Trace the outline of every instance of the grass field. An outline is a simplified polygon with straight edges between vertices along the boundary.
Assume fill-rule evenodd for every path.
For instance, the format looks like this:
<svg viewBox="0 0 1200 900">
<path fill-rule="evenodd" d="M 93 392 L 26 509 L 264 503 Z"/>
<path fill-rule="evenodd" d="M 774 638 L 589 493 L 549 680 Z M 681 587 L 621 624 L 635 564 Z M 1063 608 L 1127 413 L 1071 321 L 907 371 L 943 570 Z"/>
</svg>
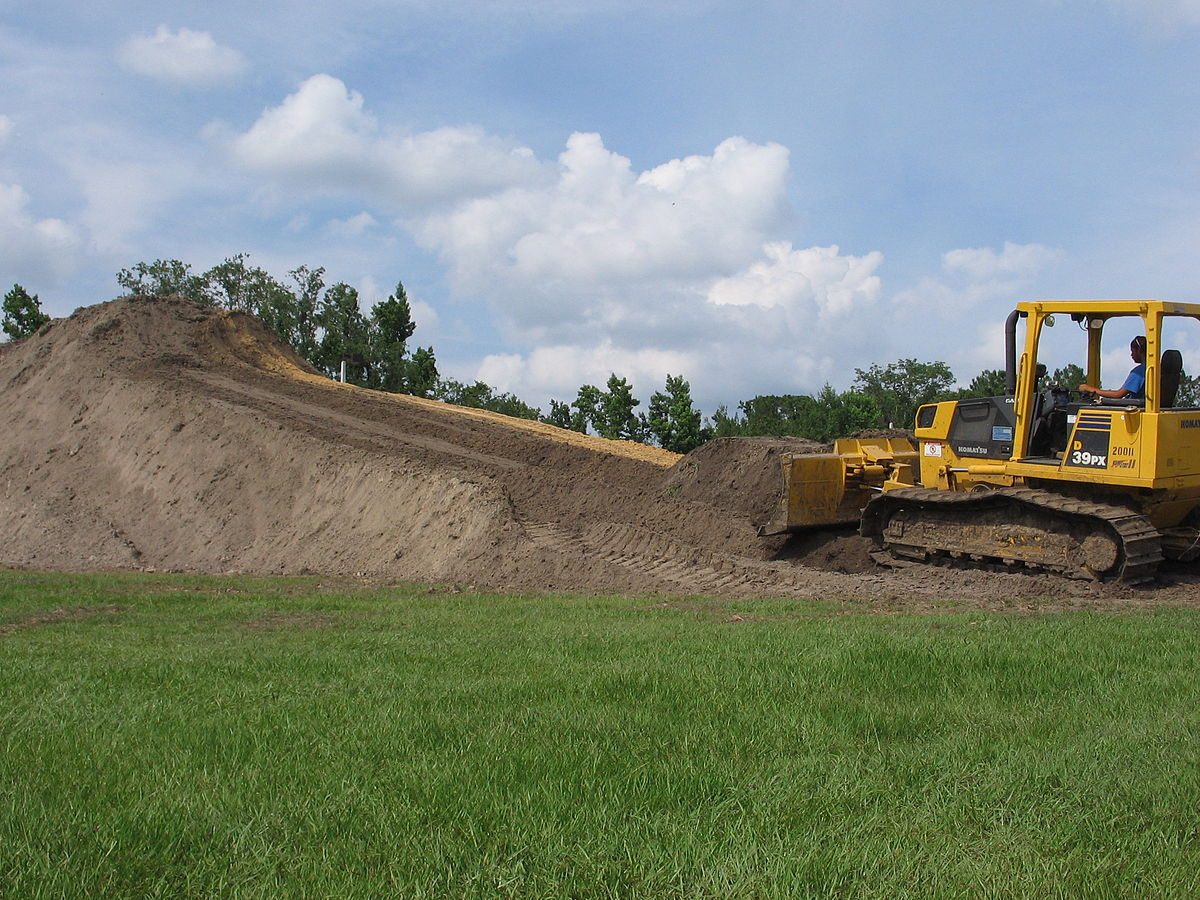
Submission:
<svg viewBox="0 0 1200 900">
<path fill-rule="evenodd" d="M 789 602 L 654 601 L 634 598 L 498 597 L 414 588 L 322 584 L 316 579 L 227 579 L 148 575 L 77 576 L 0 571 L 0 894 L 16 897 L 399 896 L 403 897 L 1196 896 L 1200 888 L 1200 613 L 1178 610 L 1040 615 L 875 615 L 850 607 Z"/>
</svg>

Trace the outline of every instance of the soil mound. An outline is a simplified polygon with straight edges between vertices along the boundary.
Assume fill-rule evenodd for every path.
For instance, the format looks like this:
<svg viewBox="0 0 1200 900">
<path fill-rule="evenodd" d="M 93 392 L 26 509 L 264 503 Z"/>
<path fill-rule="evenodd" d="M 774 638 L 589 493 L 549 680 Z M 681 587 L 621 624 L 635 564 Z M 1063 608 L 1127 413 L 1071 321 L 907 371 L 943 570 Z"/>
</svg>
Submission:
<svg viewBox="0 0 1200 900">
<path fill-rule="evenodd" d="M 759 566 L 766 559 L 749 523 L 730 516 L 715 498 L 670 496 L 663 481 L 679 456 L 628 442 L 612 442 L 476 410 L 338 385 L 320 376 L 251 317 L 207 308 L 176 298 L 133 298 L 84 309 L 18 344 L 6 346 L 0 359 L 1 411 L 9 427 L 0 439 L 0 509 L 9 525 L 0 560 L 11 565 L 59 568 L 130 567 L 199 571 L 356 574 L 506 587 L 638 591 L 719 589 L 738 581 L 716 573 L 724 566 Z M 731 548 L 747 557 L 736 565 L 728 559 Z"/>
<path fill-rule="evenodd" d="M 828 445 L 796 438 L 718 438 L 703 445 L 677 462 L 665 480 L 665 491 L 685 499 L 709 504 L 747 518 L 757 526 L 766 523 L 782 500 L 781 453 L 820 453 L 829 451 Z"/>
<path fill-rule="evenodd" d="M 803 440 L 733 439 L 714 441 L 684 458 L 637 444 L 606 441 L 508 417 L 336 384 L 319 375 L 252 317 L 208 308 L 176 298 L 129 298 L 83 309 L 17 344 L 0 345 L 0 513 L 6 525 L 0 564 L 45 568 L 135 568 L 222 573 L 324 573 L 467 584 L 483 588 L 842 598 L 973 595 L 1003 603 L 1060 584 L 1032 578 L 966 573 L 887 572 L 866 566 L 862 543 L 838 538 L 816 542 L 763 541 L 754 533 L 780 500 L 779 453 L 825 450 Z"/>
</svg>

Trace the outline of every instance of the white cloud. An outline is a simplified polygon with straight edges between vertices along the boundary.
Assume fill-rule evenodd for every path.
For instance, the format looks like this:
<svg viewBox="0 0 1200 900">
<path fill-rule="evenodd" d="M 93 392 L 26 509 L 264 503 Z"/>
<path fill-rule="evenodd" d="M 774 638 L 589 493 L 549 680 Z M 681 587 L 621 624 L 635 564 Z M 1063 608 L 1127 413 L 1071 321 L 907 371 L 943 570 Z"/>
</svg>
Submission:
<svg viewBox="0 0 1200 900">
<path fill-rule="evenodd" d="M 16 279 L 55 282 L 65 277 L 75 268 L 78 261 L 80 242 L 75 230 L 62 220 L 54 218 L 36 219 L 29 212 L 29 197 L 19 185 L 0 184 L 0 267 Z"/>
<path fill-rule="evenodd" d="M 374 277 L 368 275 L 363 277 L 359 282 L 357 287 L 360 308 L 367 314 L 373 305 L 383 299 L 385 294 Z"/>
<path fill-rule="evenodd" d="M 12 119 L 6 115 L 0 114 L 0 149 L 2 149 L 7 143 L 14 130 L 14 125 Z"/>
<path fill-rule="evenodd" d="M 859 257 L 841 255 L 837 246 L 793 250 L 789 241 L 768 243 L 764 248 L 765 259 L 757 261 L 738 275 L 717 280 L 708 291 L 708 302 L 718 305 L 790 309 L 802 308 L 804 312 L 822 319 L 850 311 L 857 304 L 874 302 L 880 294 L 882 282 L 874 273 L 884 259 L 878 250 Z"/>
<path fill-rule="evenodd" d="M 231 83 L 239 78 L 247 69 L 247 63 L 238 51 L 217 44 L 209 33 L 182 28 L 173 33 L 166 25 L 159 25 L 153 35 L 133 35 L 122 44 L 117 53 L 118 62 L 128 70 L 144 76 L 185 86 L 201 88 Z"/>
<path fill-rule="evenodd" d="M 882 283 L 877 273 L 883 254 L 845 255 L 835 246 L 798 249 L 777 237 L 787 223 L 788 151 L 778 144 L 755 144 L 737 136 L 723 141 L 708 155 L 689 155 L 637 173 L 626 158 L 606 148 L 598 134 L 576 133 L 569 138 L 553 179 L 466 201 L 447 213 L 429 216 L 418 230 L 419 239 L 442 257 L 459 292 L 488 298 L 501 330 L 530 351 L 492 355 L 473 375 L 543 406 L 550 397 L 571 398 L 581 383 L 601 383 L 613 372 L 631 379 L 640 396 L 661 388 L 667 373 L 688 376 L 699 403 L 747 389 L 750 393 L 817 389 L 825 379 L 848 382 L 853 365 L 869 362 Z"/>
<path fill-rule="evenodd" d="M 335 219 L 327 223 L 326 230 L 333 236 L 343 238 L 354 238 L 361 237 L 377 225 L 377 220 L 369 213 L 364 211 L 345 219 Z"/>
<path fill-rule="evenodd" d="M 1023 299 L 1034 280 L 1066 256 L 1062 250 L 1035 243 L 1023 244 L 1006 242 L 999 251 L 986 247 L 951 250 L 943 255 L 941 276 L 922 278 L 916 286 L 896 293 L 892 304 L 902 317 L 920 316 L 940 326 L 925 333 L 940 335 L 941 346 L 929 346 L 926 351 L 949 363 L 958 375 L 968 379 L 983 368 L 997 368 L 1002 364 L 1003 340 L 1002 321 L 1017 301 Z M 954 341 L 945 341 L 946 333 L 954 334 Z"/>
<path fill-rule="evenodd" d="M 89 157 L 75 160 L 70 165 L 70 171 L 80 186 L 87 205 L 79 216 L 94 249 L 104 254 L 127 254 L 133 252 L 137 236 L 156 227 L 159 215 L 173 204 L 187 187 L 196 183 L 198 175 L 186 160 L 161 158 L 156 160 L 148 158 L 161 154 L 147 150 L 145 159 L 137 161 L 103 160 Z"/>
<path fill-rule="evenodd" d="M 605 148 L 599 135 L 576 133 L 569 138 L 554 180 L 475 199 L 444 215 L 431 217 L 420 230 L 421 240 L 448 261 L 457 286 L 466 292 L 491 288 L 498 280 L 517 288 L 524 298 L 531 289 L 576 304 L 586 303 L 606 286 L 657 279 L 701 278 L 726 272 L 749 261 L 783 218 L 788 157 L 786 149 L 776 144 L 757 145 L 740 138 L 728 138 L 710 155 L 672 161 L 640 174 L 633 173 L 629 160 Z"/>
<path fill-rule="evenodd" d="M 378 124 L 365 110 L 362 94 L 348 91 L 341 81 L 328 75 L 316 75 L 305 81 L 296 93 L 285 98 L 281 105 L 265 110 L 249 131 L 235 140 L 234 148 L 240 160 L 251 168 L 323 174 L 348 165 L 364 169 L 380 161 L 371 158 L 371 142 L 376 139 Z"/>
<path fill-rule="evenodd" d="M 418 329 L 409 341 L 410 350 L 419 345 L 428 346 L 437 334 L 438 316 L 436 309 L 424 301 L 415 298 L 407 290 L 411 316 Z M 369 314 L 373 306 L 391 296 L 395 288 L 395 283 L 384 288 L 375 277 L 367 275 L 358 280 L 356 288 L 359 295 L 359 305 L 364 314 Z"/>
<path fill-rule="evenodd" d="M 952 250 L 943 255 L 943 267 L 945 271 L 964 274 L 978 281 L 1010 276 L 1021 277 L 1033 274 L 1048 265 L 1062 258 L 1062 251 L 1034 243 L 1021 245 L 1006 241 L 1002 250 L 998 253 L 990 247 Z"/>
<path fill-rule="evenodd" d="M 536 403 L 545 407 L 549 398 L 572 400 L 581 385 L 587 383 L 603 387 L 610 375 L 615 373 L 637 385 L 644 394 L 636 394 L 645 404 L 651 390 L 661 389 L 667 374 L 693 373 L 702 367 L 703 359 L 699 353 L 663 350 L 649 347 L 625 348 L 614 345 L 610 339 L 591 346 L 567 345 L 540 347 L 527 354 L 495 354 L 484 357 L 474 377 L 501 390 L 536 399 Z"/>
<path fill-rule="evenodd" d="M 420 345 L 429 345 L 438 332 L 439 317 L 436 309 L 428 303 L 410 297 L 410 307 L 412 319 L 416 324 L 418 330 L 414 333 L 413 342 Z"/>
<path fill-rule="evenodd" d="M 797 247 L 789 239 L 789 152 L 784 146 L 729 137 L 707 154 L 684 156 L 638 171 L 628 158 L 606 147 L 598 133 L 574 132 L 555 162 L 539 162 L 529 150 L 472 128 L 447 128 L 410 136 L 390 129 L 371 114 L 363 97 L 332 76 L 317 74 L 228 143 L 242 167 L 297 195 L 337 193 L 351 197 L 362 211 L 331 226 L 342 233 L 381 230 L 380 212 L 395 218 L 446 265 L 454 291 L 466 300 L 485 302 L 510 349 L 460 364 L 453 377 L 477 378 L 543 407 L 550 398 L 571 399 L 582 383 L 603 383 L 611 372 L 629 378 L 642 398 L 661 388 L 667 373 L 687 376 L 698 403 L 709 408 L 731 396 L 817 391 L 825 381 L 847 388 L 856 369 L 903 356 L 945 357 L 945 327 L 967 334 L 964 359 L 979 350 L 975 330 L 999 333 L 1002 317 L 976 307 L 992 304 L 1057 260 L 1061 253 L 1036 243 L 953 250 L 943 256 L 941 273 L 888 298 L 881 276 L 882 252 L 844 253 L 837 245 Z M 414 305 L 424 344 L 438 317 Z"/>
<path fill-rule="evenodd" d="M 291 187 L 318 193 L 350 193 L 399 210 L 490 193 L 537 177 L 538 167 L 529 149 L 489 135 L 475 127 L 447 127 L 416 134 L 405 134 L 381 128 L 375 117 L 366 111 L 363 97 L 332 76 L 320 74 L 306 80 L 278 106 L 267 109 L 249 129 L 231 140 L 232 157 L 243 167 Z"/>
<path fill-rule="evenodd" d="M 371 209 L 332 225 L 340 233 L 377 226 L 375 211 L 398 209 L 404 226 L 447 264 L 457 293 L 489 302 L 498 326 L 517 346 L 535 349 L 487 356 L 474 374 L 503 390 L 574 391 L 583 380 L 604 380 L 612 371 L 661 384 L 666 374 L 694 369 L 714 352 L 695 349 L 715 339 L 780 340 L 777 318 L 722 308 L 720 299 L 738 292 L 733 279 L 768 278 L 777 266 L 809 277 L 808 287 L 789 299 L 798 319 L 818 306 L 833 316 L 857 300 L 870 301 L 880 288 L 872 273 L 882 256 L 842 257 L 836 247 L 797 251 L 774 241 L 787 218 L 788 151 L 782 146 L 729 137 L 708 154 L 682 157 L 639 172 L 627 158 L 606 148 L 599 134 L 573 133 L 555 164 L 540 163 L 528 149 L 472 128 L 446 128 L 409 136 L 388 128 L 372 115 L 363 96 L 329 75 L 316 75 L 228 143 L 240 166 L 292 191 L 345 194 Z M 413 306 L 425 342 L 437 320 L 435 310 Z M 721 278 L 728 280 L 709 303 L 709 290 Z M 779 252 L 763 263 L 764 245 Z"/>
<path fill-rule="evenodd" d="M 1007 241 L 999 252 L 987 247 L 950 250 L 942 256 L 942 274 L 923 278 L 917 286 L 897 293 L 894 300 L 898 305 L 922 309 L 946 318 L 968 318 L 976 315 L 979 308 L 989 302 L 1002 299 L 1006 302 L 1019 299 L 1019 293 L 1041 272 L 1064 258 L 1063 251 L 1038 244 L 1015 244 Z"/>
</svg>

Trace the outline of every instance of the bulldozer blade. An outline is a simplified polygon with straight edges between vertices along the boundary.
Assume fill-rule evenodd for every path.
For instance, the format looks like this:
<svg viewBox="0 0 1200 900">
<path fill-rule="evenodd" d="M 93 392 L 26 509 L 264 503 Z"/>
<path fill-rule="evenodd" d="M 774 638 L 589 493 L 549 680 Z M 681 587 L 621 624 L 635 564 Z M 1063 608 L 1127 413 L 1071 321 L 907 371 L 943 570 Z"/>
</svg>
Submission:
<svg viewBox="0 0 1200 900">
<path fill-rule="evenodd" d="M 783 485 L 779 503 L 769 522 L 758 529 L 759 536 L 768 536 L 818 527 L 856 524 L 863 508 L 873 494 L 897 469 L 897 464 L 910 464 L 915 457 L 915 450 L 909 441 L 901 439 L 841 439 L 835 442 L 833 453 L 809 454 L 784 454 L 780 459 Z"/>
</svg>

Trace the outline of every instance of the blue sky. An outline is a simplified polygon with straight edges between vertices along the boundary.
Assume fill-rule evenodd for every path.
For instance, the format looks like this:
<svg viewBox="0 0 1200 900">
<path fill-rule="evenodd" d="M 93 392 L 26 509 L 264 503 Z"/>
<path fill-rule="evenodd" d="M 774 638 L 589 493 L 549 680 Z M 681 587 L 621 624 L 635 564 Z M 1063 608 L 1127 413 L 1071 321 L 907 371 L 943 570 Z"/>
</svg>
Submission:
<svg viewBox="0 0 1200 900">
<path fill-rule="evenodd" d="M 1194 270 L 1200 231 L 1200 0 L 1034 0 L 1002 4 L 709 2 L 346 2 L 335 4 L 17 3 L 0 0 L 0 283 L 23 283 L 56 316 L 117 294 L 114 272 L 141 260 L 180 258 L 200 271 L 239 251 L 279 277 L 300 264 L 325 267 L 330 280 L 354 284 L 367 308 L 403 279 L 417 311 L 417 342 L 435 345 L 443 375 L 483 380 L 540 405 L 614 372 L 631 377 L 643 399 L 670 373 L 687 375 L 704 410 L 759 394 L 848 387 L 855 368 L 905 357 L 947 360 L 964 383 L 983 367 L 999 367 L 1003 318 L 1016 300 L 1036 296 L 1197 298 Z"/>
</svg>

